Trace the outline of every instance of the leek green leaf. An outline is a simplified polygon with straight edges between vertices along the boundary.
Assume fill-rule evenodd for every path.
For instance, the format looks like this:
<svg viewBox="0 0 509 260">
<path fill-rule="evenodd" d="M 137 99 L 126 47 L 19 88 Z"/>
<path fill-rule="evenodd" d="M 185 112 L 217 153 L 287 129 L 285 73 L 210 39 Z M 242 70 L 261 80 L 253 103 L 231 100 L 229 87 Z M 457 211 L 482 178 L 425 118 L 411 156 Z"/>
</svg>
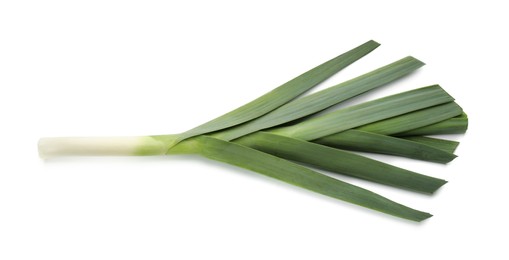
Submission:
<svg viewBox="0 0 509 260">
<path fill-rule="evenodd" d="M 424 63 L 412 57 L 407 57 L 400 60 L 365 74 L 350 80 L 310 95 L 295 100 L 286 104 L 263 116 L 241 125 L 214 134 L 215 137 L 226 140 L 232 140 L 241 136 L 260 130 L 280 125 L 318 112 L 343 101 L 378 87 L 382 86 L 406 75 L 424 65 Z"/>
<path fill-rule="evenodd" d="M 431 214 L 410 208 L 395 202 L 368 190 L 358 187 L 319 173 L 305 167 L 263 152 L 238 144 L 221 140 L 213 137 L 203 135 L 181 142 L 195 142 L 186 146 L 203 156 L 214 160 L 223 162 L 253 171 L 288 183 L 297 186 L 334 198 L 355 204 L 398 217 L 414 221 L 422 221 L 432 216 Z"/>
<path fill-rule="evenodd" d="M 379 183 L 424 193 L 432 193 L 447 182 L 444 180 L 435 178 L 416 173 L 371 159 L 349 152 L 314 143 L 264 132 L 258 132 L 238 139 L 237 138 L 234 142 L 283 158 L 312 165 L 322 169 L 343 174 Z"/>
<path fill-rule="evenodd" d="M 454 102 L 448 103 L 428 108 L 405 114 L 395 117 L 379 121 L 356 128 L 358 130 L 375 133 L 386 135 L 394 135 L 403 132 L 412 130 L 449 119 L 462 114 L 462 108 Z"/>
<path fill-rule="evenodd" d="M 180 134 L 169 147 L 187 138 L 198 135 L 220 130 L 246 122 L 263 115 L 295 98 L 341 70 L 369 53 L 381 44 L 371 40 L 363 44 L 318 66 L 306 72 L 258 98 L 236 109 L 210 121 Z"/>
<path fill-rule="evenodd" d="M 420 136 L 409 136 L 407 137 L 400 137 L 403 139 L 409 140 L 409 141 L 421 143 L 435 148 L 440 149 L 449 153 L 454 153 L 459 144 L 459 142 L 454 141 L 450 140 Z"/>
<path fill-rule="evenodd" d="M 286 127 L 282 127 L 271 130 L 273 133 L 305 140 L 312 140 L 360 126 L 411 112 L 425 108 L 451 102 L 455 100 L 438 85 L 433 85 L 393 95 L 334 111 L 318 117 L 312 118 L 300 123 Z"/>
<path fill-rule="evenodd" d="M 459 116 L 452 118 L 433 124 L 404 132 L 398 133 L 394 135 L 399 136 L 410 136 L 431 135 L 454 134 L 458 134 L 465 133 L 468 128 L 468 116 L 464 113 Z"/>
<path fill-rule="evenodd" d="M 400 156 L 415 159 L 440 163 L 447 163 L 458 157 L 451 152 L 446 151 L 433 145 L 426 144 L 425 142 L 417 142 L 411 139 L 405 139 L 358 130 L 353 129 L 320 138 L 312 141 L 315 143 L 337 148 L 342 149 L 365 152 L 385 154 Z"/>
</svg>

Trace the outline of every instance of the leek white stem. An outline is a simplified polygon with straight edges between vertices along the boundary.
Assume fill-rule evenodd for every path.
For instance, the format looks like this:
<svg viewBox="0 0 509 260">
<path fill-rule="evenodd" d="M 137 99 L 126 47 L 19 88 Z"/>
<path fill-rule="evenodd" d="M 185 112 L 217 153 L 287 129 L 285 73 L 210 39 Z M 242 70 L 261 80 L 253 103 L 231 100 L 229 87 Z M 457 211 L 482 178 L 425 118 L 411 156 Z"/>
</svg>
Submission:
<svg viewBox="0 0 509 260">
<path fill-rule="evenodd" d="M 151 137 L 146 136 L 144 137 L 62 137 L 44 138 L 40 139 L 38 144 L 39 156 L 44 159 L 61 156 L 125 156 L 148 155 L 164 155 L 167 150 L 167 145 L 163 142 Z"/>
</svg>

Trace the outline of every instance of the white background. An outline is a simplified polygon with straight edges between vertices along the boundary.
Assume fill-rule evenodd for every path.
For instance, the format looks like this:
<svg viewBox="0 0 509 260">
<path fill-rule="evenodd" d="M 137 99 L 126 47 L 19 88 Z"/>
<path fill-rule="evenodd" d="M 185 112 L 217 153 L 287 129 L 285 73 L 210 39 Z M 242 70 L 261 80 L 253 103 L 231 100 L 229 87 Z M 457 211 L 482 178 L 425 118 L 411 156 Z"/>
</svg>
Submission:
<svg viewBox="0 0 509 260">
<path fill-rule="evenodd" d="M 102 1 L 1 1 L 0 9 L 0 259 L 325 259 L 352 258 L 431 259 L 460 258 L 507 259 L 508 218 L 507 205 L 509 179 L 506 165 L 507 71 L 508 52 L 507 27 L 509 20 L 502 1 L 425 1 L 420 3 L 405 1 L 256 1 L 249 4 L 238 1 Z M 44 161 L 38 158 L 36 146 L 38 138 L 45 136 L 122 136 L 176 133 L 193 127 L 245 103 L 299 74 L 369 39 L 377 40 L 382 46 L 320 86 L 332 85 L 411 54 L 425 62 L 426 66 L 409 77 L 357 100 L 368 100 L 382 95 L 439 83 L 454 97 L 470 116 L 470 128 L 466 135 L 449 137 L 461 141 L 456 160 L 446 166 L 384 156 L 375 157 L 421 173 L 446 179 L 450 182 L 432 197 L 343 177 L 339 178 L 372 190 L 397 201 L 435 215 L 423 223 L 413 223 L 324 197 L 248 171 L 191 156 L 142 158 L 78 158 Z"/>
</svg>

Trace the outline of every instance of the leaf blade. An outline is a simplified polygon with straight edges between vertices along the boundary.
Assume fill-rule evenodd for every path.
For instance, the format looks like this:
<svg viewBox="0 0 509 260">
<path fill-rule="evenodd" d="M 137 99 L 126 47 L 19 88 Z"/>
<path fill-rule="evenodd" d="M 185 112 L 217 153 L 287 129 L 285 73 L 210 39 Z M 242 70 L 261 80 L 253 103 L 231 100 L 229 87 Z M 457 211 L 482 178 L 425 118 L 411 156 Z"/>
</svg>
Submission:
<svg viewBox="0 0 509 260">
<path fill-rule="evenodd" d="M 236 109 L 216 118 L 180 134 L 174 141 L 170 147 L 183 140 L 198 135 L 216 131 L 237 125 L 248 121 L 263 115 L 284 104 L 305 92 L 331 76 L 337 72 L 363 57 L 378 47 L 380 44 L 372 40 L 363 44 L 324 63 L 304 73 L 256 99 Z"/>
<path fill-rule="evenodd" d="M 234 142 L 286 159 L 312 165 L 316 167 L 337 173 L 359 178 L 382 184 L 418 192 L 431 194 L 447 182 L 444 180 L 435 178 L 410 171 L 387 164 L 349 152 L 315 143 L 277 135 L 266 132 L 259 132 L 237 139 Z"/>
<path fill-rule="evenodd" d="M 362 131 L 354 129 L 353 129 L 320 138 L 312 141 L 315 143 L 341 149 L 357 151 L 393 155 L 414 159 L 440 163 L 447 163 L 458 157 L 451 152 L 422 143 L 411 140 Z"/>
<path fill-rule="evenodd" d="M 246 123 L 214 134 L 215 137 L 225 140 L 230 140 L 264 129 L 272 127 L 298 119 L 315 113 L 348 99 L 388 83 L 402 77 L 423 66 L 424 63 L 412 57 L 406 57 L 390 64 L 355 78 L 310 95 L 295 100 L 286 104 L 263 116 Z"/>
<path fill-rule="evenodd" d="M 468 116 L 464 113 L 460 115 L 460 116 L 448 119 L 438 123 L 426 126 L 421 127 L 417 129 L 410 130 L 406 132 L 397 133 L 396 136 L 411 136 L 430 135 L 453 134 L 462 134 L 466 132 L 468 128 Z"/>
<path fill-rule="evenodd" d="M 444 139 L 434 138 L 423 136 L 411 136 L 407 137 L 401 137 L 404 139 L 409 140 L 415 142 L 417 142 L 443 150 L 449 153 L 454 153 L 459 144 L 459 142 Z"/>
<path fill-rule="evenodd" d="M 422 221 L 432 216 L 431 214 L 413 209 L 400 204 L 367 190 L 347 183 L 319 173 L 302 166 L 274 156 L 234 143 L 225 141 L 212 137 L 204 135 L 189 139 L 198 142 L 198 147 L 196 152 L 205 157 L 254 171 L 261 174 L 334 198 L 355 204 L 378 211 L 398 217 L 414 221 Z"/>
<path fill-rule="evenodd" d="M 356 128 L 357 130 L 385 135 L 396 135 L 402 132 L 410 131 L 417 128 L 423 127 L 449 119 L 462 114 L 462 108 L 454 102 L 447 103 L 419 110 L 398 116 L 375 122 Z"/>
<path fill-rule="evenodd" d="M 290 126 L 277 128 L 269 131 L 273 133 L 305 140 L 312 140 L 360 126 L 426 108 L 454 101 L 454 99 L 438 85 L 433 85 L 385 97 L 334 111 L 318 117 L 312 118 L 300 123 Z"/>
</svg>

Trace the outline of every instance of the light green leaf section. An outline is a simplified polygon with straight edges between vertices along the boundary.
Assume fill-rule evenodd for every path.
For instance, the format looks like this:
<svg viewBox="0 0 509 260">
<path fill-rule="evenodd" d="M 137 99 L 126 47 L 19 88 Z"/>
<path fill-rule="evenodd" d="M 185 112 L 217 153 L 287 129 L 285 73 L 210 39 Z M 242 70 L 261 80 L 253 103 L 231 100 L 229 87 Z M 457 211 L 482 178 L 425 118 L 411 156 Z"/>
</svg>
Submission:
<svg viewBox="0 0 509 260">
<path fill-rule="evenodd" d="M 377 48 L 380 44 L 371 40 L 363 44 L 318 66 L 308 71 L 260 97 L 236 109 L 210 121 L 192 129 L 180 134 L 169 147 L 187 138 L 198 135 L 216 131 L 237 125 L 248 121 L 263 115 L 286 103 L 312 88 L 337 72 L 351 64 Z"/>
<path fill-rule="evenodd" d="M 460 116 L 449 119 L 443 121 L 438 123 L 425 126 L 405 132 L 401 132 L 394 135 L 398 136 L 412 136 L 431 135 L 454 134 L 461 134 L 466 132 L 468 128 L 468 116 L 463 112 Z"/>
<path fill-rule="evenodd" d="M 440 149 L 449 153 L 454 153 L 459 144 L 459 142 L 454 141 L 450 140 L 420 136 L 411 136 L 407 137 L 402 137 L 400 138 L 405 139 L 411 141 L 420 143 Z"/>
<path fill-rule="evenodd" d="M 400 60 L 355 78 L 318 92 L 295 100 L 286 104 L 263 116 L 241 125 L 214 134 L 215 137 L 225 140 L 230 140 L 264 129 L 276 126 L 282 124 L 316 113 L 343 101 L 366 92 L 373 89 L 384 85 L 402 77 L 423 66 L 424 63 L 412 57 L 407 57 Z"/>
<path fill-rule="evenodd" d="M 462 108 L 454 102 L 448 103 L 420 110 L 384 120 L 383 120 L 359 127 L 356 129 L 358 130 L 375 133 L 386 135 L 392 135 L 437 123 L 454 117 L 462 114 Z"/>
<path fill-rule="evenodd" d="M 297 186 L 334 198 L 355 204 L 398 217 L 414 221 L 421 221 L 432 216 L 431 214 L 413 209 L 400 204 L 367 190 L 344 182 L 322 174 L 307 168 L 291 162 L 245 146 L 211 137 L 202 135 L 182 142 L 192 142 L 195 144 L 184 144 L 187 148 L 187 152 L 195 152 L 203 156 L 214 160 L 223 162 L 253 171 L 288 183 Z"/>
<path fill-rule="evenodd" d="M 418 142 L 411 140 L 373 133 L 352 129 L 343 132 L 331 135 L 314 140 L 313 142 L 324 145 L 341 149 L 373 153 L 386 154 L 439 163 L 447 163 L 458 157 L 451 152 L 446 151 L 433 145 L 430 145 L 424 142 Z"/>
<path fill-rule="evenodd" d="M 404 114 L 425 108 L 451 102 L 455 100 L 438 85 L 434 85 L 401 93 L 341 109 L 318 117 L 312 118 L 300 123 L 290 126 L 277 128 L 270 131 L 273 133 L 305 140 L 312 140 L 367 124 Z"/>
<path fill-rule="evenodd" d="M 448 103 L 424 109 L 368 124 L 357 128 L 337 133 L 314 140 L 314 142 L 333 147 L 350 150 L 386 154 L 401 156 L 416 159 L 442 163 L 447 163 L 457 157 L 454 154 L 446 152 L 427 143 L 423 143 L 416 141 L 405 140 L 400 138 L 392 137 L 387 135 L 432 124 L 458 115 L 462 113 L 462 109 L 453 101 Z"/>
<path fill-rule="evenodd" d="M 447 182 L 445 180 L 434 178 L 403 169 L 371 159 L 349 152 L 293 138 L 285 137 L 265 132 L 258 132 L 253 134 L 236 139 L 234 142 L 274 155 L 279 157 L 312 165 L 322 169 L 379 183 L 396 187 L 424 193 L 432 193 Z"/>
</svg>

